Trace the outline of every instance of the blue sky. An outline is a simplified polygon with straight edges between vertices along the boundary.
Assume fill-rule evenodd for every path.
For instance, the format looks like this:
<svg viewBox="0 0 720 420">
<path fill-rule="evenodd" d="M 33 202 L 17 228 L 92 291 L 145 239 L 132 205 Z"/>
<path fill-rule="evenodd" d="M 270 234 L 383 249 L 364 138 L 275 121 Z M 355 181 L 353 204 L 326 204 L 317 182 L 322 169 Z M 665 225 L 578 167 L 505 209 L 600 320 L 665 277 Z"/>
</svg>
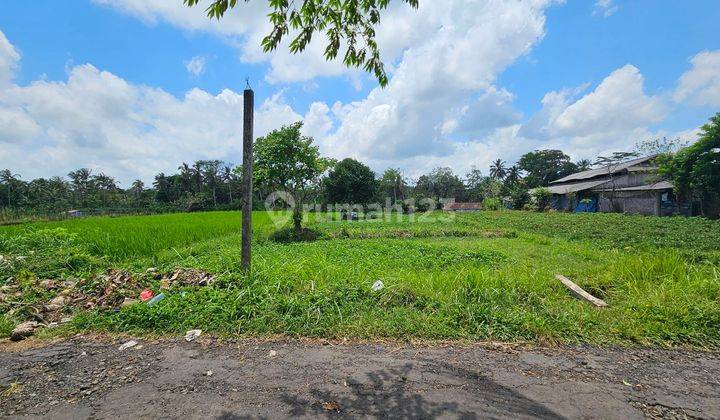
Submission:
<svg viewBox="0 0 720 420">
<path fill-rule="evenodd" d="M 313 135 L 324 153 L 339 158 L 351 156 L 367 162 L 377 171 L 398 166 L 411 178 L 437 166 L 449 166 L 462 174 L 474 165 L 485 171 L 489 162 L 498 157 L 514 162 L 522 153 L 538 148 L 561 148 L 575 159 L 590 158 L 609 151 L 631 149 L 637 140 L 663 136 L 680 136 L 690 141 L 709 116 L 720 110 L 720 39 L 716 30 L 720 9 L 716 1 L 622 0 L 524 0 L 449 0 L 445 3 L 424 1 L 416 12 L 394 1 L 378 33 L 392 82 L 382 90 L 371 76 L 321 59 L 322 43 L 316 41 L 307 53 L 293 56 L 282 50 L 270 55 L 262 53 L 255 41 L 266 32 L 266 1 L 255 0 L 218 23 L 206 19 L 201 8 L 185 9 L 180 0 L 42 0 L 31 2 L 16 0 L 6 2 L 0 20 L 0 146 L 0 167 L 9 167 L 26 178 L 64 174 L 83 165 L 113 175 L 125 184 L 137 177 L 149 182 L 157 171 L 172 172 L 182 160 L 217 158 L 238 162 L 242 114 L 237 98 L 249 76 L 258 98 L 258 135 L 300 118 L 306 121 L 306 134 Z"/>
</svg>

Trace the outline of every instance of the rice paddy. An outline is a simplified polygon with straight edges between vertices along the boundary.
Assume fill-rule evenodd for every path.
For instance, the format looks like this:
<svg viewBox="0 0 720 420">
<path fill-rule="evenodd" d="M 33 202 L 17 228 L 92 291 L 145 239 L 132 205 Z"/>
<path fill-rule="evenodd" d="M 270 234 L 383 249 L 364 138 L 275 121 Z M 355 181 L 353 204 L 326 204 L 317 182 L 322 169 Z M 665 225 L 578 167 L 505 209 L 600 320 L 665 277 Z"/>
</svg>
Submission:
<svg viewBox="0 0 720 420">
<path fill-rule="evenodd" d="M 720 222 L 701 219 L 640 217 L 606 214 L 573 215 L 506 211 L 450 215 L 439 213 L 420 216 L 394 215 L 388 220 L 337 221 L 338 215 L 311 214 L 306 224 L 318 234 L 315 241 L 282 243 L 271 240 L 278 227 L 267 212 L 254 214 L 253 272 L 246 277 L 240 269 L 240 214 L 224 212 L 109 218 L 93 218 L 2 227 L 0 231 L 0 285 L 9 282 L 91 277 L 112 267 L 143 277 L 149 267 L 165 274 L 179 268 L 204 270 L 218 277 L 212 287 L 172 287 L 164 292 L 167 297 L 155 306 L 135 304 L 118 311 L 68 310 L 74 317 L 69 329 L 84 330 L 180 333 L 196 328 L 222 335 L 239 336 L 283 335 L 309 337 L 364 339 L 445 339 L 660 345 L 720 346 L 720 337 Z M 574 298 L 553 276 L 560 272 L 611 305 L 601 310 Z M 7 310 L 0 324 L 0 334 L 17 320 Z M 161 285 L 149 277 L 147 284 L 157 292 Z"/>
</svg>

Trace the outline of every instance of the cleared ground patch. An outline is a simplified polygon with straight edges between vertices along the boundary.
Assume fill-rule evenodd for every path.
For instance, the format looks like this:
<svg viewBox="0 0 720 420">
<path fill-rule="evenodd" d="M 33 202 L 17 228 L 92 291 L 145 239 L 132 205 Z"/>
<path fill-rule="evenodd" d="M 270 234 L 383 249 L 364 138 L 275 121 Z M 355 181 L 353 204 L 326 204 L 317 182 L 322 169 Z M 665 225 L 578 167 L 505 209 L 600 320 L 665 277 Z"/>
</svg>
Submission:
<svg viewBox="0 0 720 420">
<path fill-rule="evenodd" d="M 278 243 L 268 239 L 276 227 L 265 212 L 255 214 L 255 242 L 252 277 L 244 277 L 239 266 L 239 213 L 208 213 L 119 218 L 101 218 L 0 228 L 0 251 L 6 263 L 0 264 L 0 284 L 20 284 L 24 303 L 45 302 L 54 294 L 38 290 L 38 280 L 45 278 L 90 278 L 110 267 L 133 273 L 138 282 L 160 292 L 161 281 L 144 273 L 152 266 L 163 276 L 179 268 L 196 269 L 214 274 L 218 280 L 210 287 L 175 285 L 164 291 L 167 297 L 153 307 L 138 303 L 116 311 L 69 309 L 67 315 L 75 315 L 69 328 L 120 331 L 182 332 L 194 328 L 229 335 L 287 334 L 293 336 L 421 339 L 530 340 L 569 342 L 666 344 L 716 347 L 720 344 L 720 253 L 716 239 L 720 234 L 720 223 L 700 219 L 631 217 L 619 215 L 542 214 L 523 212 L 486 212 L 449 217 L 441 213 L 421 217 L 393 215 L 393 221 L 333 221 L 326 215 L 312 215 L 308 225 L 319 234 L 314 242 Z M 611 305 L 600 310 L 572 298 L 553 275 L 560 272 Z M 5 316 L 0 328 L 5 335 L 19 315 L 4 303 Z M 379 291 L 371 290 L 378 280 L 385 286 Z"/>
</svg>

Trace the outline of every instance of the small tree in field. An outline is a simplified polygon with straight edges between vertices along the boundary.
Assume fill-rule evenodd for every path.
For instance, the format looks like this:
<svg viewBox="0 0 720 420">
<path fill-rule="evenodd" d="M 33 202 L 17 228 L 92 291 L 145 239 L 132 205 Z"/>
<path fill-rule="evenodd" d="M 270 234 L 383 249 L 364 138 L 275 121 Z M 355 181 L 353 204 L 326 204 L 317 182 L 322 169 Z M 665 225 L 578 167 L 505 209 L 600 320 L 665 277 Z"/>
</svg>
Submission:
<svg viewBox="0 0 720 420">
<path fill-rule="evenodd" d="M 254 174 L 255 180 L 259 185 L 276 190 L 283 190 L 289 192 L 295 200 L 295 206 L 293 210 L 293 224 L 297 233 L 301 232 L 302 228 L 303 204 L 309 191 L 319 183 L 320 176 L 328 169 L 332 162 L 330 159 L 322 158 L 319 153 L 318 147 L 313 145 L 313 138 L 301 135 L 302 122 L 298 122 L 291 125 L 283 127 L 257 139 L 254 145 Z"/>
</svg>

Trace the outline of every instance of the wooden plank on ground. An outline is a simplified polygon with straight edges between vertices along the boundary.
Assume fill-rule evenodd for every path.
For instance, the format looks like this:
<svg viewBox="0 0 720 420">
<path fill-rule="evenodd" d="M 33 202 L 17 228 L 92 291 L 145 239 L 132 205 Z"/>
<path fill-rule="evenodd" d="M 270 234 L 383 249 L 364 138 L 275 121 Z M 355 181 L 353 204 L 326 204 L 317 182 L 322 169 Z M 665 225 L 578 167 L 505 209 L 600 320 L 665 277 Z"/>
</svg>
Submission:
<svg viewBox="0 0 720 420">
<path fill-rule="evenodd" d="M 556 278 L 562 282 L 574 295 L 591 303 L 597 307 L 606 307 L 609 305 L 604 301 L 591 295 L 579 286 L 566 277 L 556 273 Z"/>
</svg>

